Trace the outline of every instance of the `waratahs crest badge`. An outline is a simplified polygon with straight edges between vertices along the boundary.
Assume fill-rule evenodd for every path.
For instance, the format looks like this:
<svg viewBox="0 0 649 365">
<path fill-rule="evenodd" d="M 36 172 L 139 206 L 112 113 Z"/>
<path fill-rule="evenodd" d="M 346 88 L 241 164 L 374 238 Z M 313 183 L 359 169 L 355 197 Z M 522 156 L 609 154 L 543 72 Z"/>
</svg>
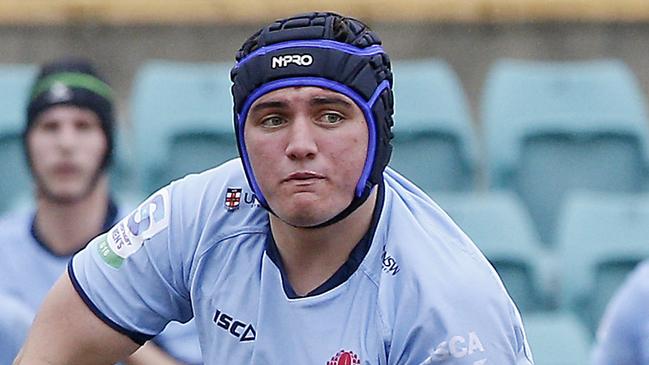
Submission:
<svg viewBox="0 0 649 365">
<path fill-rule="evenodd" d="M 347 351 L 342 349 L 332 357 L 330 361 L 328 361 L 326 365 L 360 365 L 361 361 L 359 357 L 351 351 Z"/>
</svg>

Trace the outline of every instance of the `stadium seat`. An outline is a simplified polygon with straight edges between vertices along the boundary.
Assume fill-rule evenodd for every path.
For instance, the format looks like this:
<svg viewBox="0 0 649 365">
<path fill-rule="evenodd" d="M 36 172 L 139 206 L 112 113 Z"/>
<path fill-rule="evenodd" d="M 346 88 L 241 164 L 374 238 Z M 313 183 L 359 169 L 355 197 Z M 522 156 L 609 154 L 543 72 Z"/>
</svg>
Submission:
<svg viewBox="0 0 649 365">
<path fill-rule="evenodd" d="M 135 171 L 132 142 L 129 128 L 118 122 L 115 132 L 114 139 L 114 143 L 113 160 L 109 168 L 110 189 L 112 195 L 117 201 L 122 206 L 135 208 L 140 201 L 145 197 L 138 189 Z"/>
<path fill-rule="evenodd" d="M 465 232 L 481 250 L 493 265 L 501 277 L 508 291 L 521 311 L 525 312 L 548 309 L 555 305 L 557 294 L 553 289 L 556 279 L 553 275 L 552 259 L 544 249 L 533 226 L 528 214 L 515 194 L 504 192 L 466 193 L 440 193 L 432 195 L 440 205 Z"/>
<path fill-rule="evenodd" d="M 553 244 L 559 207 L 566 193 L 574 189 L 584 189 L 602 191 L 637 192 L 646 187 L 649 162 L 649 136 L 644 97 L 631 70 L 620 60 L 602 60 L 578 62 L 543 62 L 502 60 L 492 68 L 487 78 L 481 111 L 487 150 L 487 173 L 491 188 L 504 188 L 516 191 L 528 207 L 544 243 Z"/>
<path fill-rule="evenodd" d="M 533 354 L 535 365 L 584 365 L 588 364 L 591 340 L 591 336 L 581 322 L 572 313 L 556 312 L 538 312 L 523 315 L 523 320 L 529 344 Z"/>
<path fill-rule="evenodd" d="M 479 167 L 477 148 L 467 101 L 458 77 L 448 64 L 441 60 L 425 59 L 424 60 L 400 61 L 393 62 L 395 103 L 394 149 L 390 166 L 414 182 L 425 191 L 465 191 L 475 189 L 477 172 Z"/>
<path fill-rule="evenodd" d="M 4 177 L 0 182 L 0 212 L 5 211 L 17 205 L 28 204 L 32 193 L 30 173 L 25 160 L 22 142 L 22 131 L 25 124 L 26 112 L 25 107 L 27 102 L 29 90 L 37 71 L 35 65 L 17 64 L 0 65 L 0 110 L 3 110 L 0 114 L 0 176 Z"/>
<path fill-rule="evenodd" d="M 147 194 L 173 180 L 192 172 L 198 172 L 237 156 L 232 119 L 232 99 L 230 93 L 229 70 L 232 64 L 206 64 L 151 61 L 139 70 L 135 81 L 132 101 L 134 137 L 139 186 L 143 193 Z"/>
<path fill-rule="evenodd" d="M 558 254 L 560 258 L 561 286 L 561 307 L 578 313 L 591 330 L 595 330 L 607 304 L 627 275 L 638 263 L 649 256 L 649 194 L 619 194 L 596 192 L 575 192 L 568 197 L 561 214 L 558 229 Z"/>
</svg>

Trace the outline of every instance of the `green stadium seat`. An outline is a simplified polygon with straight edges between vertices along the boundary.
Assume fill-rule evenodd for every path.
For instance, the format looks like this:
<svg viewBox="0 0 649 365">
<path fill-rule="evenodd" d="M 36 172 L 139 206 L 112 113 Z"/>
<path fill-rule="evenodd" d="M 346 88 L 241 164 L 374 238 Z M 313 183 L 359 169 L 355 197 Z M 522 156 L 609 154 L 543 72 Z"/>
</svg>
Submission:
<svg viewBox="0 0 649 365">
<path fill-rule="evenodd" d="M 508 192 L 500 192 L 468 193 L 438 193 L 433 195 L 436 201 L 467 234 L 486 256 L 499 274 L 512 298 L 522 312 L 526 312 L 549 309 L 555 305 L 557 293 L 553 290 L 556 279 L 553 275 L 553 260 L 539 240 L 528 213 L 515 194 Z"/>
<path fill-rule="evenodd" d="M 198 172 L 215 166 L 238 155 L 234 135 L 229 74 L 231 64 L 209 64 L 151 61 L 143 66 L 138 72 L 134 85 L 132 103 L 135 155 L 140 189 L 143 193 L 148 194 L 171 181 L 189 173 Z"/>
<path fill-rule="evenodd" d="M 534 359 L 535 365 L 588 365 L 592 338 L 584 326 L 572 313 L 558 312 L 537 312 L 523 315 L 523 320 L 528 340 Z"/>
<path fill-rule="evenodd" d="M 546 62 L 502 60 L 490 70 L 486 83 L 481 112 L 487 151 L 487 172 L 490 186 L 497 189 L 504 188 L 516 191 L 528 207 L 544 243 L 554 244 L 558 211 L 564 195 L 575 188 L 601 191 L 638 192 L 646 188 L 649 162 L 649 130 L 644 97 L 633 73 L 621 60 L 601 60 L 578 62 Z"/>
<path fill-rule="evenodd" d="M 394 149 L 390 165 L 427 192 L 438 191 L 463 191 L 474 190 L 476 186 L 476 177 L 479 167 L 477 148 L 468 105 L 463 88 L 456 74 L 446 62 L 434 59 L 393 61 L 395 104 Z"/>
<path fill-rule="evenodd" d="M 29 90 L 37 71 L 36 66 L 25 64 L 5 64 L 0 66 L 0 110 L 3 110 L 0 114 L 0 176 L 4 177 L 0 182 L 0 213 L 14 207 L 30 204 L 32 192 L 31 178 L 24 154 L 22 142 L 22 131 L 25 125 L 26 111 L 26 106 Z"/>
<path fill-rule="evenodd" d="M 649 256 L 649 194 L 619 194 L 596 192 L 575 192 L 568 197 L 561 213 L 558 230 L 558 240 L 557 253 L 560 258 L 561 288 L 561 307 L 579 314 L 590 330 L 594 332 L 609 301 L 628 274 L 638 263 Z"/>
</svg>

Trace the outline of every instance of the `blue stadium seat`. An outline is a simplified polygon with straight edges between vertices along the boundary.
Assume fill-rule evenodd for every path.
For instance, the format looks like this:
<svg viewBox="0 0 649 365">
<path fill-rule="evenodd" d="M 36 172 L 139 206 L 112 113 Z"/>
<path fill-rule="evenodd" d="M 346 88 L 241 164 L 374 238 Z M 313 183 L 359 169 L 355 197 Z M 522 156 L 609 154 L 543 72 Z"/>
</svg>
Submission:
<svg viewBox="0 0 649 365">
<path fill-rule="evenodd" d="M 592 339 L 588 331 L 578 319 L 570 313 L 558 312 L 538 312 L 524 315 L 523 320 L 531 350 L 533 354 L 535 365 L 584 365 L 588 364 Z"/>
<path fill-rule="evenodd" d="M 508 291 L 521 311 L 525 312 L 548 309 L 554 306 L 557 293 L 553 291 L 556 279 L 553 275 L 553 261 L 540 242 L 529 215 L 515 194 L 504 192 L 466 193 L 438 193 L 433 195 L 436 201 L 467 234 L 481 250 L 493 265 L 501 277 Z"/>
<path fill-rule="evenodd" d="M 22 131 L 25 124 L 26 112 L 25 107 L 27 102 L 29 90 L 37 71 L 36 66 L 21 64 L 6 64 L 0 66 L 0 119 L 0 176 L 4 177 L 0 182 L 0 212 L 5 211 L 17 205 L 29 204 L 31 193 L 31 177 L 25 160 L 22 142 Z"/>
<path fill-rule="evenodd" d="M 545 244 L 553 244 L 559 206 L 566 192 L 575 189 L 606 191 L 637 192 L 646 187 L 649 162 L 649 135 L 644 97 L 631 70 L 620 60 L 602 60 L 579 62 L 543 62 L 502 60 L 492 68 L 487 78 L 482 107 L 482 118 L 487 149 L 488 175 L 491 187 L 513 189 L 519 194 L 529 209 Z"/>
<path fill-rule="evenodd" d="M 153 61 L 146 64 L 139 70 L 135 81 L 132 102 L 134 137 L 139 185 L 143 192 L 147 194 L 173 180 L 192 172 L 198 172 L 217 165 L 238 155 L 235 142 L 232 118 L 232 100 L 230 92 L 229 70 L 232 64 L 206 64 Z"/>
<path fill-rule="evenodd" d="M 477 148 L 466 96 L 459 79 L 450 66 L 442 60 L 426 59 L 425 60 L 399 61 L 393 62 L 395 103 L 394 151 L 389 165 L 414 182 L 425 191 L 465 191 L 474 189 L 476 184 L 476 176 L 479 166 Z"/>
<path fill-rule="evenodd" d="M 649 256 L 649 194 L 619 194 L 596 192 L 575 192 L 568 197 L 561 214 L 558 229 L 558 254 L 560 258 L 561 286 L 561 307 L 579 313 L 590 329 L 594 331 L 609 301 L 629 272 L 641 261 Z"/>
</svg>

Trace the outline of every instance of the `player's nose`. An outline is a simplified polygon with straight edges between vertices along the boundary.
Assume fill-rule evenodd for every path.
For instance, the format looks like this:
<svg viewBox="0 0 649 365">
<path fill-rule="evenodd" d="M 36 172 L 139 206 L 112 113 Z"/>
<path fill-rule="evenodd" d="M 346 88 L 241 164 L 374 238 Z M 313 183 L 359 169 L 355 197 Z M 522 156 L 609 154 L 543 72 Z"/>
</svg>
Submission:
<svg viewBox="0 0 649 365">
<path fill-rule="evenodd" d="M 286 147 L 286 155 L 293 159 L 299 159 L 312 158 L 317 154 L 318 150 L 315 127 L 309 119 L 303 116 L 298 116 L 290 123 L 288 134 L 288 141 Z"/>
</svg>

